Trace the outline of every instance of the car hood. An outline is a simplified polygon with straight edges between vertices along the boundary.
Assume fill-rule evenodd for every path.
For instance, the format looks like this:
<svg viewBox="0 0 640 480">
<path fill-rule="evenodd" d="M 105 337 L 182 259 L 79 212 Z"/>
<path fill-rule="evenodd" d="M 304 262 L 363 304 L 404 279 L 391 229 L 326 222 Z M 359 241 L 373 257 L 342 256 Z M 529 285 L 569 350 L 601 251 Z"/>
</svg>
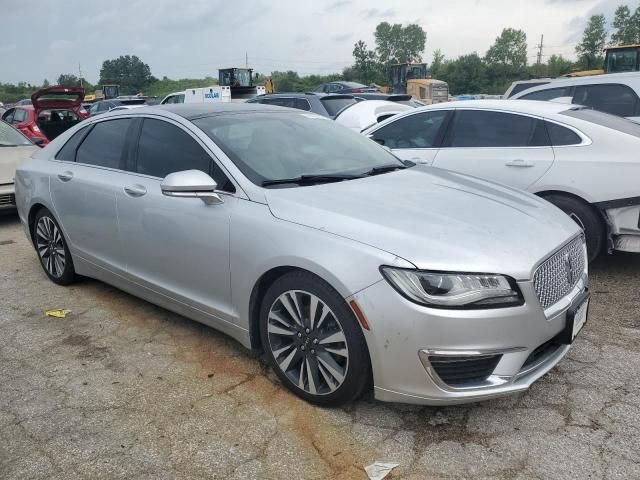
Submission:
<svg viewBox="0 0 640 480">
<path fill-rule="evenodd" d="M 32 154 L 40 150 L 38 147 L 30 145 L 26 145 L 24 146 L 0 147 L 0 185 L 14 183 L 15 171 L 19 164 L 31 157 Z"/>
<path fill-rule="evenodd" d="M 277 218 L 315 228 L 369 245 L 396 255 L 424 269 L 508 274 L 519 280 L 530 278 L 535 265 L 552 251 L 579 233 L 579 228 L 568 216 L 547 202 L 533 195 L 477 178 L 426 166 L 416 166 L 408 169 L 356 180 L 305 187 L 267 190 L 266 199 L 272 214 Z"/>
<path fill-rule="evenodd" d="M 84 89 L 79 87 L 55 86 L 41 89 L 34 93 L 31 97 L 33 106 L 36 111 L 52 109 L 77 109 L 81 104 L 84 98 Z"/>
</svg>

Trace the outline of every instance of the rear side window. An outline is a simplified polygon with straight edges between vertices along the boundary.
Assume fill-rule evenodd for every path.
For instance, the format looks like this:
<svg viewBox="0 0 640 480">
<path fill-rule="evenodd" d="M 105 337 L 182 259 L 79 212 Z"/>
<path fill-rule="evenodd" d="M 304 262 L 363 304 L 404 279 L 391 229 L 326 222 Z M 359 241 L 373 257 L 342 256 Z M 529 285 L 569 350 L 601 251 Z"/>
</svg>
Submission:
<svg viewBox="0 0 640 480">
<path fill-rule="evenodd" d="M 529 100 L 549 101 L 556 98 L 569 96 L 570 92 L 570 87 L 561 87 L 557 88 L 552 88 L 544 90 L 538 91 L 523 95 L 523 96 L 518 99 Z"/>
<path fill-rule="evenodd" d="M 68 161 L 72 162 L 76 161 L 76 151 L 78 146 L 81 142 L 85 135 L 89 127 L 84 127 L 74 134 L 57 153 L 56 158 L 58 160 Z"/>
<path fill-rule="evenodd" d="M 378 143 L 392 149 L 430 148 L 436 146 L 436 141 L 447 114 L 446 110 L 409 115 L 386 125 L 373 133 L 372 139 Z"/>
<path fill-rule="evenodd" d="M 576 86 L 572 103 L 588 106 L 600 111 L 620 116 L 633 116 L 640 113 L 640 109 L 638 104 L 639 100 L 635 92 L 629 86 L 618 84 L 599 84 L 595 85 Z"/>
<path fill-rule="evenodd" d="M 582 143 L 582 138 L 572 130 L 554 123 L 546 122 L 547 128 L 551 142 L 552 146 L 557 146 L 576 145 Z"/>
<path fill-rule="evenodd" d="M 132 119 L 119 119 L 101 122 L 96 124 L 81 144 L 76 153 L 76 161 L 80 163 L 118 169 L 123 169 L 124 165 L 124 159 L 123 150 L 128 130 L 132 123 Z"/>
<path fill-rule="evenodd" d="M 218 189 L 226 191 L 235 191 L 233 185 L 224 174 L 217 165 L 212 169 L 212 158 L 190 135 L 178 127 L 164 121 L 146 118 L 143 124 L 138 146 L 137 163 L 137 173 L 163 178 L 174 172 L 194 169 L 202 171 L 212 176 L 218 185 Z"/>
<path fill-rule="evenodd" d="M 328 115 L 333 117 L 344 108 L 350 105 L 357 103 L 356 98 L 343 98 L 339 97 L 335 98 L 329 96 L 321 99 L 323 105 L 327 111 Z"/>
<path fill-rule="evenodd" d="M 539 136 L 538 121 L 534 118 L 521 115 L 507 113 L 488 111 L 461 110 L 456 112 L 450 139 L 449 146 L 454 147 L 516 147 L 539 146 Z"/>
</svg>

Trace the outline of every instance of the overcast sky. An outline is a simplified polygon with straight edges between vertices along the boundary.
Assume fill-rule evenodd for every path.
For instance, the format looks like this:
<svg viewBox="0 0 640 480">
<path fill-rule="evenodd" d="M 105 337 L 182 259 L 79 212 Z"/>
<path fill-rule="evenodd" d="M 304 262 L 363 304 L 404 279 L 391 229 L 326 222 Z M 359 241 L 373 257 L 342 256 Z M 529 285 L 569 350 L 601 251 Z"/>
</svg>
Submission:
<svg viewBox="0 0 640 480">
<path fill-rule="evenodd" d="M 362 38 L 373 48 L 373 32 L 378 22 L 417 23 L 428 33 L 424 59 L 429 61 L 434 50 L 440 48 L 448 58 L 476 51 L 482 56 L 504 27 L 523 29 L 527 35 L 530 62 L 535 61 L 535 46 L 544 33 L 545 55 L 556 53 L 573 58 L 575 45 L 579 40 L 587 18 L 594 13 L 605 13 L 610 22 L 616 6 L 626 0 L 315 0 L 111 0 L 100 2 L 81 0 L 0 0 L 0 23 L 3 34 L 0 43 L 0 82 L 24 81 L 39 84 L 46 78 L 52 82 L 62 73 L 77 73 L 81 63 L 83 76 L 93 83 L 97 82 L 102 61 L 124 54 L 137 55 L 148 64 L 156 77 L 166 76 L 173 78 L 216 76 L 218 67 L 244 65 L 246 51 L 251 66 L 261 73 L 292 69 L 302 74 L 339 72 L 352 62 L 353 43 Z M 633 10 L 639 2 L 628 0 L 628 4 Z"/>
</svg>

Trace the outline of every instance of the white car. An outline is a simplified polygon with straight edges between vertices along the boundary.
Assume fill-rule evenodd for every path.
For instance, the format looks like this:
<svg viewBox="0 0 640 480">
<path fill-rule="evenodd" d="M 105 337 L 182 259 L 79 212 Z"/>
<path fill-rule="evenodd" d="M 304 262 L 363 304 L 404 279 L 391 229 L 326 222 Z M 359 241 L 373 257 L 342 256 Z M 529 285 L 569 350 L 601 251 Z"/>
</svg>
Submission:
<svg viewBox="0 0 640 480">
<path fill-rule="evenodd" d="M 589 76 L 554 80 L 547 84 L 529 88 L 512 96 L 511 99 L 547 101 L 553 101 L 560 99 L 569 103 L 587 106 L 603 112 L 628 118 L 640 123 L 640 72 L 627 72 L 623 73 Z"/>
<path fill-rule="evenodd" d="M 582 107 L 550 102 L 503 100 L 484 100 L 446 103 L 419 108 L 393 117 L 362 132 L 375 141 L 389 148 L 401 159 L 427 164 L 500 182 L 541 196 L 565 211 L 585 230 L 591 260 L 603 249 L 640 252 L 640 125 L 622 118 Z"/>
<path fill-rule="evenodd" d="M 366 101 L 361 101 L 348 106 L 339 112 L 335 119 L 336 123 L 343 125 L 357 132 L 360 132 L 399 113 L 413 110 L 415 107 L 395 102 L 380 100 L 370 100 Z"/>
<path fill-rule="evenodd" d="M 14 181 L 16 168 L 33 154 L 41 150 L 19 131 L 7 123 L 0 120 L 0 212 L 8 210 L 14 210 L 16 207 L 15 200 Z"/>
</svg>

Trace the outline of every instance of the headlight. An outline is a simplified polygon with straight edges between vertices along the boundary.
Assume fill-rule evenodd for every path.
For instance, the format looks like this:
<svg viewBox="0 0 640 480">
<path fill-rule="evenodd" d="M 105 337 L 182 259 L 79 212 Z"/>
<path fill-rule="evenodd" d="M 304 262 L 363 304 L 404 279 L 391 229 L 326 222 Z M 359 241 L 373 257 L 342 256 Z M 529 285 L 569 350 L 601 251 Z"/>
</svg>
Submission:
<svg viewBox="0 0 640 480">
<path fill-rule="evenodd" d="M 519 305 L 523 304 L 523 298 L 514 280 L 503 275 L 448 272 L 435 272 L 410 269 L 402 269 L 384 266 L 379 269 L 387 281 L 401 294 L 406 298 L 416 303 L 437 308 L 463 308 L 467 309 L 482 308 L 499 308 Z"/>
</svg>

